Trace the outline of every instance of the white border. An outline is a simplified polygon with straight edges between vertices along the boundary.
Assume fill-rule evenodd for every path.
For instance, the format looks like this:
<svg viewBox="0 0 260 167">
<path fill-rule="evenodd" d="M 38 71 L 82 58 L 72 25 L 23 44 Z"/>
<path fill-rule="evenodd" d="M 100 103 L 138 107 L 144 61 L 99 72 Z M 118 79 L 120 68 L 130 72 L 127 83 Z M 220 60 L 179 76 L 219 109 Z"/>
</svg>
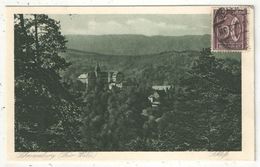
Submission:
<svg viewBox="0 0 260 167">
<path fill-rule="evenodd" d="M 5 21 L 3 17 L 3 5 L 28 5 L 28 3 L 31 5 L 94 5 L 155 5 L 204 5 L 218 5 L 222 4 L 229 5 L 240 4 L 249 5 L 255 5 L 255 17 L 256 15 L 255 23 L 255 27 L 260 27 L 258 20 L 259 18 L 259 13 L 258 9 L 259 5 L 259 1 L 247 0 L 248 1 L 238 0 L 234 0 L 224 1 L 226 0 L 219 1 L 201 0 L 196 2 L 191 0 L 184 1 L 178 0 L 173 2 L 168 0 L 161 0 L 156 2 L 152 2 L 149 0 L 123 0 L 108 0 L 102 1 L 98 0 L 92 1 L 83 1 L 78 0 L 70 1 L 58 0 L 54 1 L 50 0 L 42 1 L 17 1 L 11 0 L 8 2 L 0 2 L 0 12 L 1 10 L 0 19 L 1 22 L 0 27 L 0 66 L 1 70 L 0 77 L 2 83 L 3 77 L 7 72 L 3 71 L 4 67 L 4 59 L 3 55 L 5 55 L 4 51 L 5 45 L 5 36 L 4 27 Z M 238 162 L 234 161 L 224 162 L 220 162 L 190 161 L 168 161 L 166 162 L 158 161 L 150 163 L 143 161 L 132 161 L 130 162 L 115 162 L 117 163 L 109 162 L 104 163 L 98 162 L 93 162 L 83 163 L 86 165 L 105 166 L 118 166 L 116 165 L 125 166 L 133 166 L 131 165 L 140 166 L 178 166 L 223 166 L 246 166 L 250 167 L 253 166 L 257 166 L 258 162 Z M 259 75 L 260 71 L 259 62 L 260 58 L 257 56 L 259 52 L 257 47 L 255 48 L 256 74 L 256 90 L 255 88 L 256 98 L 255 102 L 256 104 L 256 132 L 259 132 L 259 122 L 260 122 L 258 114 L 259 112 L 258 107 L 259 109 L 260 99 L 257 97 L 260 92 L 258 87 L 259 81 Z M 64 166 L 64 163 L 54 163 L 50 164 L 47 162 L 38 164 L 32 163 L 33 166 Z M 5 139 L 3 133 L 5 128 L 2 128 L 1 128 L 0 132 L 1 138 L 1 143 L 0 148 L 4 148 L 3 142 Z M 6 164 L 3 149 L 1 149 L 0 156 L 1 160 L 1 166 Z M 0 111 L 0 116 L 1 127 L 4 127 L 3 121 L 3 117 L 4 113 Z M 259 34 L 256 30 L 255 46 L 258 46 Z M 256 149 L 259 150 L 259 145 L 257 141 L 259 138 L 259 133 L 257 133 L 256 138 Z M 1 96 L 3 91 L 7 91 L 0 87 L 0 99 L 2 103 Z M 258 161 L 260 157 L 258 151 L 256 151 L 256 160 Z M 22 165 L 26 166 L 32 164 L 28 162 Z M 67 166 L 73 164 L 69 163 Z M 83 165 L 78 163 L 77 163 L 77 165 Z"/>
</svg>

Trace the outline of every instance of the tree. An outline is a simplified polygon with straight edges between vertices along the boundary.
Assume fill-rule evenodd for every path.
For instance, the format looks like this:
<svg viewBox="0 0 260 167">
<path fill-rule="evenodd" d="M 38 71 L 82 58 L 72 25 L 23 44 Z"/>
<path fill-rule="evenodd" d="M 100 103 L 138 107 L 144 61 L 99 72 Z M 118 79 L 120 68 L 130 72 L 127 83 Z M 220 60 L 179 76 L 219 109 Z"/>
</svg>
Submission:
<svg viewBox="0 0 260 167">
<path fill-rule="evenodd" d="M 192 67 L 190 71 L 188 71 L 189 75 L 181 81 L 185 91 L 184 97 L 186 102 L 186 111 L 188 111 L 192 114 L 193 122 L 190 126 L 196 135 L 193 143 L 192 144 L 194 149 L 219 150 L 237 150 L 241 149 L 241 67 L 240 62 L 234 60 L 228 59 L 225 60 L 216 58 L 210 51 L 210 49 L 203 49 L 200 55 Z"/>
<path fill-rule="evenodd" d="M 66 90 L 62 82 L 61 83 L 60 71 L 65 69 L 70 65 L 65 60 L 58 55 L 60 52 L 64 52 L 66 48 L 65 45 L 66 41 L 64 36 L 60 33 L 60 26 L 58 22 L 50 18 L 46 15 L 26 15 L 20 14 L 15 16 L 15 22 L 14 26 L 15 30 L 15 140 L 16 138 L 15 145 L 16 151 L 40 151 L 56 149 L 57 150 L 67 149 L 71 147 L 75 147 L 77 144 L 78 131 L 72 131 L 72 129 L 63 129 L 72 122 L 76 124 L 79 123 L 78 118 L 78 108 L 72 101 L 70 94 Z M 75 140 L 71 142 L 70 134 L 75 136 Z"/>
<path fill-rule="evenodd" d="M 214 56 L 209 49 L 203 49 L 199 56 L 195 57 L 191 66 L 186 70 L 186 74 L 180 78 L 179 84 L 175 85 L 172 89 L 168 91 L 169 97 L 156 108 L 146 108 L 144 112 L 148 113 L 143 130 L 146 135 L 142 137 L 139 136 L 129 142 L 129 146 L 130 150 L 146 150 L 185 151 L 189 150 L 194 151 L 210 150 L 209 151 L 241 150 L 241 65 L 239 61 L 230 59 L 221 59 Z"/>
</svg>

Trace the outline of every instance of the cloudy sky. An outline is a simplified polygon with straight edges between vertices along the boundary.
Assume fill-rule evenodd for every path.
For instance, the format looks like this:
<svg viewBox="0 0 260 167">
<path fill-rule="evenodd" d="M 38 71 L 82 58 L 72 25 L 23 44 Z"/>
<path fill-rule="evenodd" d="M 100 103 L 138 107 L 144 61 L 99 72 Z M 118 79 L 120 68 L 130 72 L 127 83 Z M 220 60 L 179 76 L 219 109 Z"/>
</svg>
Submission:
<svg viewBox="0 0 260 167">
<path fill-rule="evenodd" d="M 172 36 L 191 35 L 197 35 L 210 34 L 210 15 L 106 15 L 100 14 L 98 15 L 49 15 L 49 17 L 60 21 L 62 33 L 66 35 L 69 34 L 78 34 L 93 35 L 116 34 L 141 34 L 149 36 L 158 35 Z"/>
</svg>

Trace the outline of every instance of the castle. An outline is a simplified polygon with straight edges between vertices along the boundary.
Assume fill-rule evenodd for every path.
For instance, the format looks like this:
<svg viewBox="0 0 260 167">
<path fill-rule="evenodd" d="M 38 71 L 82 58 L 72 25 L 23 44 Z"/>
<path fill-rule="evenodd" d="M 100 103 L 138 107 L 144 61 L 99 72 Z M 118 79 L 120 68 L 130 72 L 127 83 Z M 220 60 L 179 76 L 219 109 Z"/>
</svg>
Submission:
<svg viewBox="0 0 260 167">
<path fill-rule="evenodd" d="M 123 83 L 124 77 L 123 73 L 118 71 L 107 71 L 109 72 L 102 71 L 98 63 L 96 64 L 95 70 L 87 73 L 81 74 L 78 78 L 80 81 L 86 84 L 86 90 L 92 90 L 98 86 L 106 87 L 107 88 L 111 89 L 114 87 L 122 88 L 123 87 Z"/>
</svg>

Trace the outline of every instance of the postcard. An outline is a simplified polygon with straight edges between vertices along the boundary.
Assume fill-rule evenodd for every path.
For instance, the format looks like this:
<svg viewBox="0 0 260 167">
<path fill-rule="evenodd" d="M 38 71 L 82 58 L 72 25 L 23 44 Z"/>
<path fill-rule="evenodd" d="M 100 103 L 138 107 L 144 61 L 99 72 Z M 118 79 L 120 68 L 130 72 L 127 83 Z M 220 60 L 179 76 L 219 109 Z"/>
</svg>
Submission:
<svg viewBox="0 0 260 167">
<path fill-rule="evenodd" d="M 80 7 L 19 7 L 11 6 L 6 8 L 7 31 L 7 61 L 9 74 L 5 79 L 8 92 L 6 100 L 7 122 L 7 142 L 6 146 L 7 158 L 12 161 L 90 161 L 113 160 L 254 160 L 254 16 L 254 6 L 134 6 Z"/>
</svg>

